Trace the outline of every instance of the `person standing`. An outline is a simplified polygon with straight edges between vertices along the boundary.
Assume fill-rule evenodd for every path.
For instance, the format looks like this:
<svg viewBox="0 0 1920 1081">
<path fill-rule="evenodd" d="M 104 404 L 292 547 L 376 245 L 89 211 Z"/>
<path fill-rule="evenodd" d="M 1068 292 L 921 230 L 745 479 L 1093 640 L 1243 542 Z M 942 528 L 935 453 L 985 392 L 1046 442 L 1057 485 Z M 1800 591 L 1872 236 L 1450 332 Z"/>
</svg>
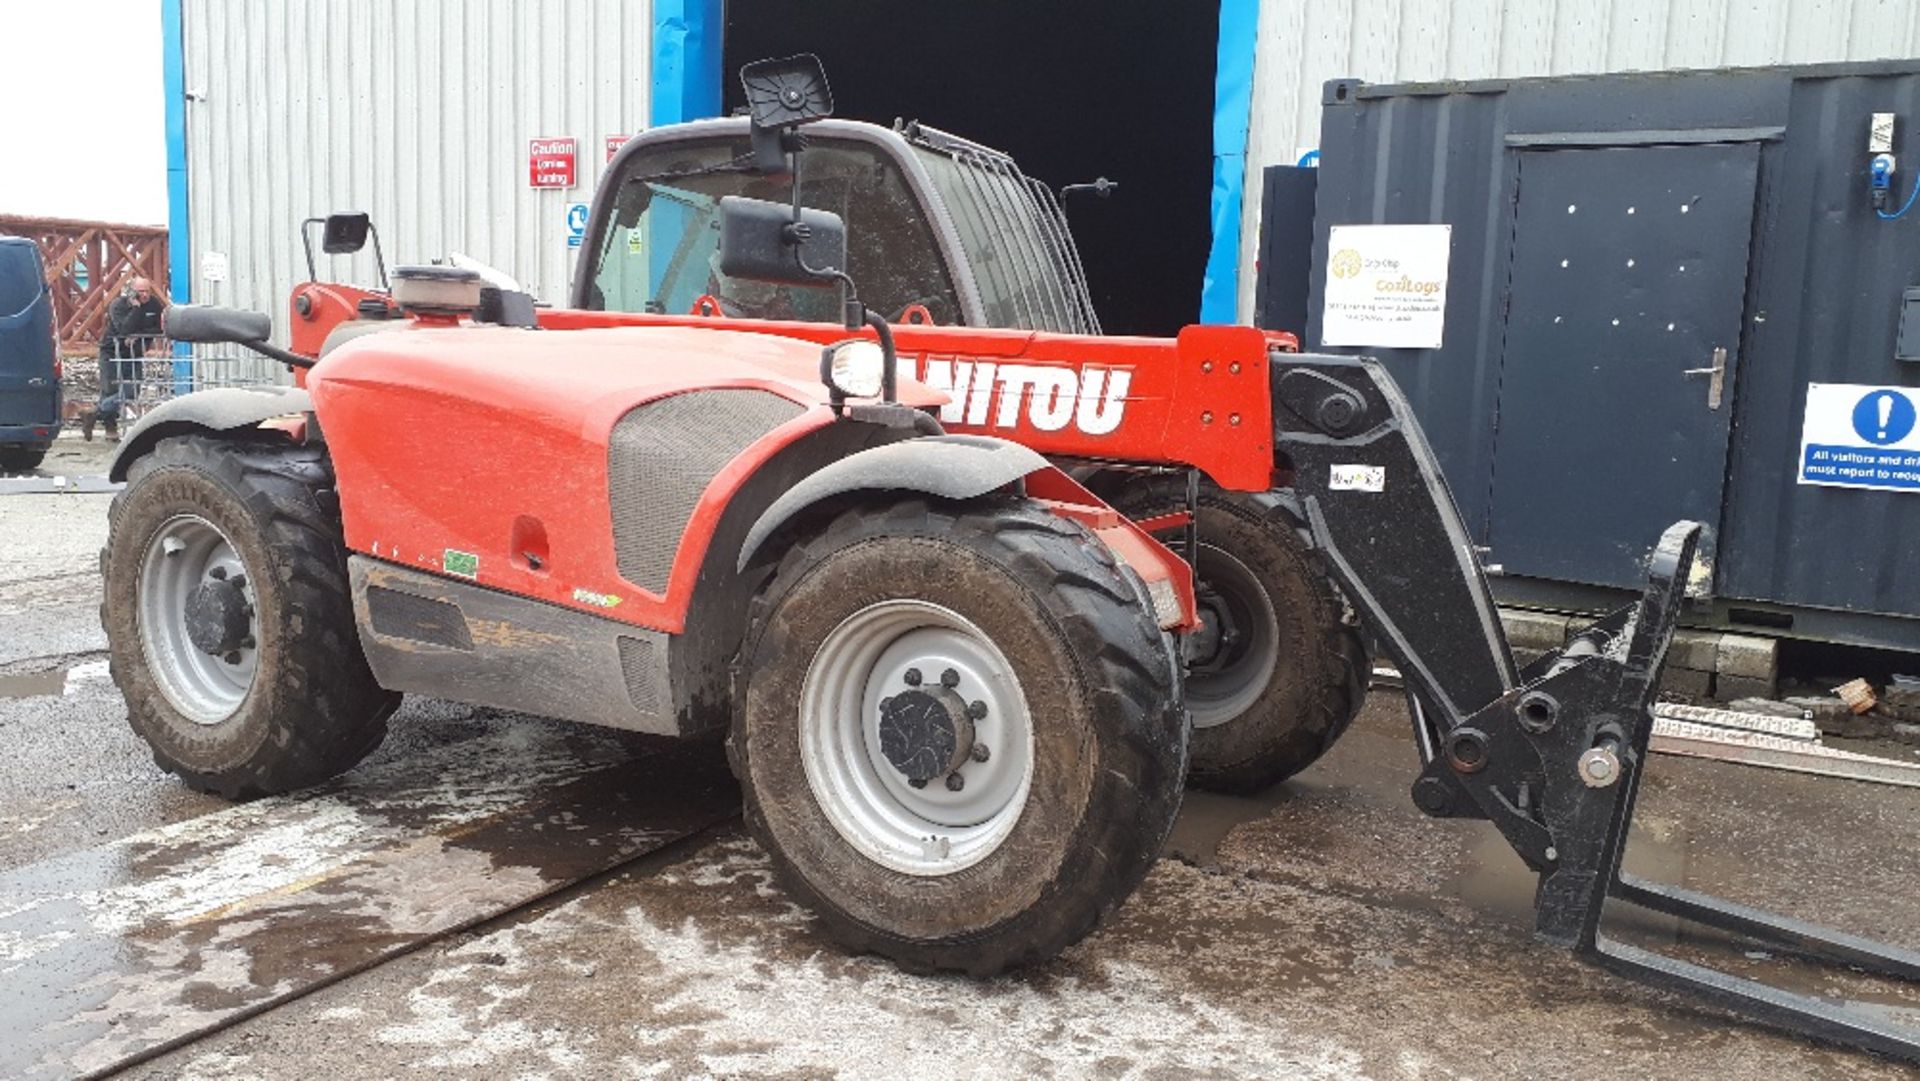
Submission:
<svg viewBox="0 0 1920 1081">
<path fill-rule="evenodd" d="M 83 415 L 82 438 L 91 441 L 96 422 L 102 424 L 109 438 L 117 440 L 119 412 L 122 404 L 137 395 L 142 361 L 159 342 L 165 305 L 146 278 L 138 276 L 131 281 L 129 290 L 114 300 L 109 308 L 106 330 L 102 337 L 99 354 L 99 396 L 95 409 Z"/>
</svg>

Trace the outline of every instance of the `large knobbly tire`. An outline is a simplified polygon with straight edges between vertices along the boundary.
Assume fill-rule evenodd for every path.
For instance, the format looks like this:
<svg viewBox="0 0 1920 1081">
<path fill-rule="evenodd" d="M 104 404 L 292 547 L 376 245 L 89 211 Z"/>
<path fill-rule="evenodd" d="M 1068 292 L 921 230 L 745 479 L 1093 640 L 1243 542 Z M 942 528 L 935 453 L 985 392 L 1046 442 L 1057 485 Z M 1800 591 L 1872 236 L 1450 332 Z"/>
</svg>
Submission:
<svg viewBox="0 0 1920 1081">
<path fill-rule="evenodd" d="M 1203 619 L 1210 604 L 1238 615 L 1239 641 L 1198 658 L 1187 673 L 1187 700 L 1194 721 L 1189 778 L 1196 786 L 1228 792 L 1255 791 L 1277 783 L 1306 768 L 1329 749 L 1364 703 L 1368 669 L 1366 648 L 1348 606 L 1309 545 L 1290 524 L 1236 495 L 1203 483 L 1197 510 Z M 1137 520 L 1185 508 L 1185 478 L 1164 477 L 1133 484 L 1109 496 L 1117 510 Z M 1161 530 L 1156 537 L 1180 551 L 1184 546 L 1184 526 Z"/>
<path fill-rule="evenodd" d="M 789 889 L 812 908 L 830 935 L 857 950 L 881 954 L 914 971 L 958 970 L 981 976 L 1049 958 L 1088 934 L 1129 895 L 1155 861 L 1178 810 L 1186 761 L 1186 725 L 1172 639 L 1160 630 L 1136 580 L 1090 532 L 1022 500 L 995 497 L 956 505 L 915 500 L 849 509 L 789 550 L 759 598 L 741 659 L 729 756 L 745 791 L 747 822 Z M 939 774 L 918 786 L 886 742 L 888 712 L 950 692 L 967 702 L 968 737 L 991 756 L 946 743 L 967 782 L 961 792 Z M 978 798 L 960 814 L 952 805 Z"/>
<path fill-rule="evenodd" d="M 111 673 L 127 702 L 131 726 L 151 746 L 156 762 L 195 789 L 238 799 L 284 792 L 321 782 L 350 768 L 378 746 L 401 696 L 378 687 L 359 648 L 351 606 L 344 548 L 330 465 L 322 449 L 195 436 L 164 439 L 131 469 L 129 483 L 111 504 L 109 540 L 101 555 L 104 590 L 101 618 L 109 640 Z M 219 633 L 229 653 L 190 648 Z M 201 618 L 196 625 L 183 613 L 190 608 Z"/>
</svg>

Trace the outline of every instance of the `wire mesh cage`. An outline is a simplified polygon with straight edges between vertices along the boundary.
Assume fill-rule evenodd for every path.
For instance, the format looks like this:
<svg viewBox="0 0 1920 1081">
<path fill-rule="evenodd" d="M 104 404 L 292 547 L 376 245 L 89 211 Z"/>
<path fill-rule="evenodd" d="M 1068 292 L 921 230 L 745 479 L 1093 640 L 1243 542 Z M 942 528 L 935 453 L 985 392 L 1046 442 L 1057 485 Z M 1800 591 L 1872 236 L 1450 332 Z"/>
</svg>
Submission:
<svg viewBox="0 0 1920 1081">
<path fill-rule="evenodd" d="M 117 414 L 122 423 L 128 423 L 168 400 L 200 389 L 288 384 L 292 380 L 284 365 L 231 344 L 178 344 L 158 335 L 122 337 L 104 344 L 95 358 L 71 357 L 66 361 L 65 390 L 70 420 L 91 409 Z"/>
</svg>

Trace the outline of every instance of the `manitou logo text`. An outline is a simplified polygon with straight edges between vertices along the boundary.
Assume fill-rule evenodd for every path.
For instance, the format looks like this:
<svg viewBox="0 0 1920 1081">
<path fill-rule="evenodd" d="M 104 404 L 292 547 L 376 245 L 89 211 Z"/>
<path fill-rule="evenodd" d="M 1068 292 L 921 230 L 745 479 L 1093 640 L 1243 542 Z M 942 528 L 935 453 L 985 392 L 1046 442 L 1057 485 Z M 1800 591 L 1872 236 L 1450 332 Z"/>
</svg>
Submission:
<svg viewBox="0 0 1920 1081">
<path fill-rule="evenodd" d="M 940 409 L 943 423 L 996 428 L 1019 428 L 1023 411 L 1028 424 L 1039 431 L 1058 431 L 1071 425 L 1089 436 L 1114 432 L 1122 421 L 1132 374 L 1131 370 L 1088 367 L 1077 370 L 1066 366 L 963 361 L 927 357 L 920 382 L 950 395 L 951 401 Z"/>
</svg>

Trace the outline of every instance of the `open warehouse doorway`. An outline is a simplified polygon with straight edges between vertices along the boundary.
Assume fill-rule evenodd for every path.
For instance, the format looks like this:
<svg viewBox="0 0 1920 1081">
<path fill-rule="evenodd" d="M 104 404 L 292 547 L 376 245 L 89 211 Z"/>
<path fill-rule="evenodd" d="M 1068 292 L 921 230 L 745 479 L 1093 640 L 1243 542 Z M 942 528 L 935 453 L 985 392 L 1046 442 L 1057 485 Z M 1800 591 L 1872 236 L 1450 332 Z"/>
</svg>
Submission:
<svg viewBox="0 0 1920 1081">
<path fill-rule="evenodd" d="M 1218 10 L 1214 4 L 1146 5 L 1034 0 L 899 3 L 882 0 L 725 0 L 723 103 L 728 112 L 744 103 L 736 72 L 751 60 L 812 51 L 825 63 L 839 117 L 883 123 L 914 119 L 1011 154 L 1026 173 L 1053 188 L 1106 176 L 1121 185 L 1107 198 L 1078 194 L 1065 202 L 1103 329 L 1108 333 L 1170 335 L 1198 318 L 1203 275 L 1212 241 L 1210 219 Z"/>
</svg>

